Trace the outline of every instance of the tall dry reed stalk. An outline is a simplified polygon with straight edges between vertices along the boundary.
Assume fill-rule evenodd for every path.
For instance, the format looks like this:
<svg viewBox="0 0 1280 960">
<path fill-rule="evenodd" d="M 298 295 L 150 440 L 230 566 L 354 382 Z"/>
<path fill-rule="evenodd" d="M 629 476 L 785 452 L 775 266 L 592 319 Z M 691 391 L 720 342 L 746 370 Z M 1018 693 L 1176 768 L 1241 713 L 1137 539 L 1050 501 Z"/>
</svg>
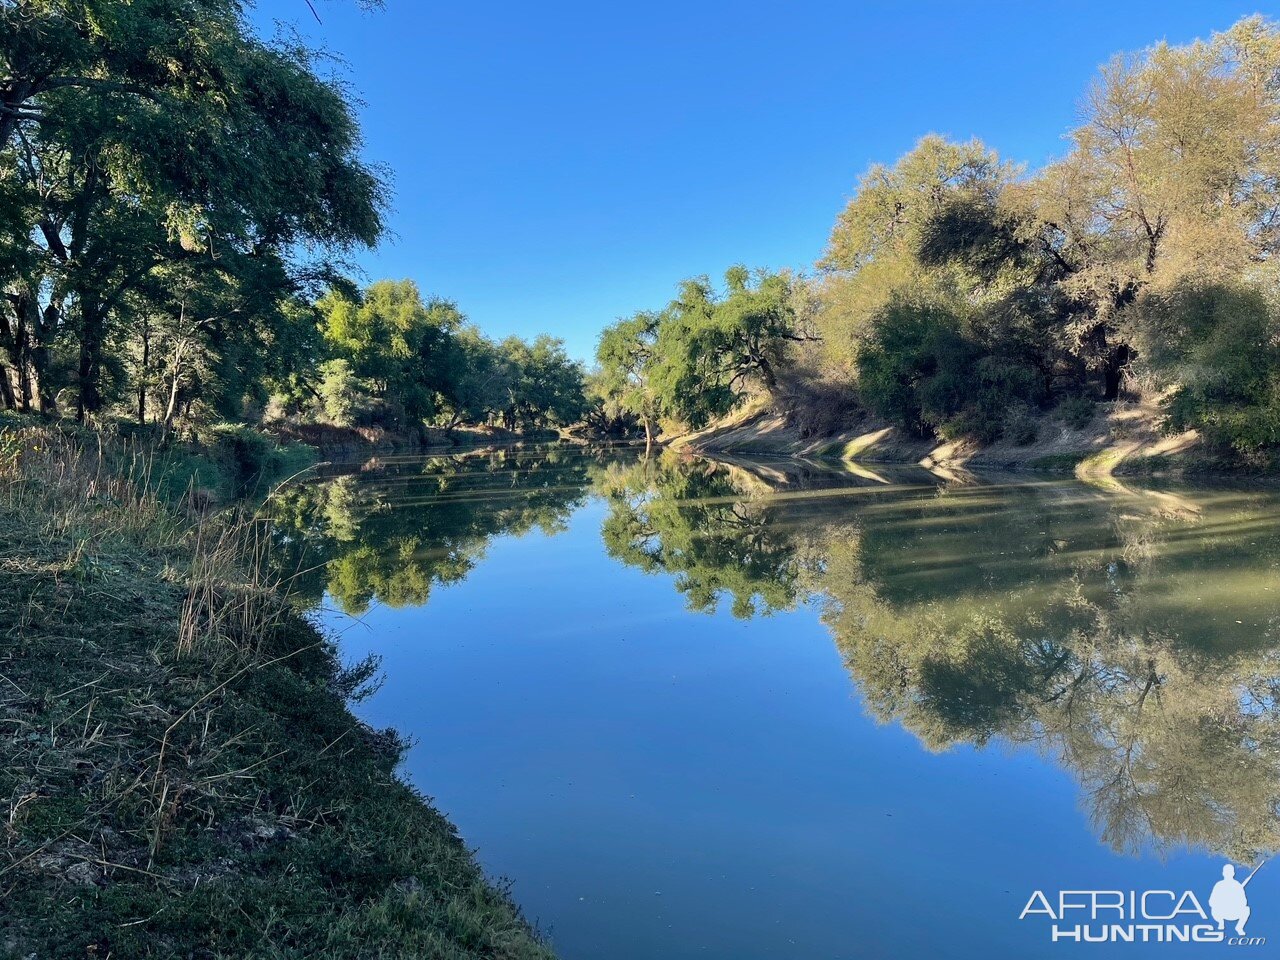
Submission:
<svg viewBox="0 0 1280 960">
<path fill-rule="evenodd" d="M 216 708 L 218 694 L 233 682 L 282 658 L 264 650 L 263 643 L 288 612 L 288 582 L 272 572 L 270 528 L 261 511 L 237 505 L 214 513 L 193 482 L 179 498 L 161 496 L 155 451 L 129 441 L 104 442 L 44 426 L 0 430 L 0 515 L 25 527 L 14 536 L 55 576 L 86 582 L 135 558 L 148 557 L 147 569 L 162 570 L 167 584 L 138 584 L 140 593 L 160 595 L 176 586 L 184 594 L 173 631 L 160 630 L 149 668 L 171 678 L 193 670 L 209 680 L 189 685 L 189 702 L 167 705 L 162 712 L 175 718 L 157 733 L 159 744 L 147 767 L 126 778 L 109 778 L 111 804 L 135 803 L 149 812 L 149 870 L 178 804 L 218 789 L 223 780 L 196 784 L 183 772 L 190 734 L 183 724 L 200 726 L 200 717 Z M 104 733 L 90 721 L 92 705 L 84 724 L 84 743 L 70 743 L 70 728 L 60 731 L 64 749 L 75 755 L 91 755 Z M 205 736 L 198 734 L 193 749 L 206 750 Z M 159 705 L 138 705 L 141 711 L 160 711 Z M 89 632 L 91 624 L 71 624 Z"/>
</svg>

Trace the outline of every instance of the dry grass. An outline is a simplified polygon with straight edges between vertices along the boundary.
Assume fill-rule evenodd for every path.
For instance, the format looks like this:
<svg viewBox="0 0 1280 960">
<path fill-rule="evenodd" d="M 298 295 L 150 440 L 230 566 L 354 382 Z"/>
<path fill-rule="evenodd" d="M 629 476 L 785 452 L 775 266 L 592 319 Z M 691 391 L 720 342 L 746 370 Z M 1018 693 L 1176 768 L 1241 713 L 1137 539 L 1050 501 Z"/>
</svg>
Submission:
<svg viewBox="0 0 1280 960">
<path fill-rule="evenodd" d="M 401 957 L 548 957 L 505 896 L 488 884 L 446 820 L 393 775 L 401 744 L 392 732 L 374 732 L 354 719 L 344 700 L 370 670 L 343 671 L 332 647 L 291 607 L 270 562 L 270 529 L 255 515 L 229 510 L 213 515 L 191 492 L 172 503 L 156 492 L 154 458 L 144 450 L 38 427 L 0 429 L 0 836 L 0 957 Z"/>
</svg>

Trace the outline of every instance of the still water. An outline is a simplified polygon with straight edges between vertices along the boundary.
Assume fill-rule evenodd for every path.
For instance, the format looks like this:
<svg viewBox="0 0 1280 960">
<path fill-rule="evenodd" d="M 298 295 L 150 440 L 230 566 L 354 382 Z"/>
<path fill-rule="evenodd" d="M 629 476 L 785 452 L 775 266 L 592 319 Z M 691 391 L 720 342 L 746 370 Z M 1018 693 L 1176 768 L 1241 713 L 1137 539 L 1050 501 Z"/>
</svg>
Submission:
<svg viewBox="0 0 1280 960">
<path fill-rule="evenodd" d="M 1056 912 L 1060 891 L 1191 891 L 1204 910 L 1228 860 L 1245 876 L 1280 845 L 1280 495 L 1252 487 L 1178 488 L 992 476 L 942 478 L 922 470 L 846 471 L 799 461 L 728 462 L 546 447 L 374 461 L 291 490 L 280 505 L 281 541 L 349 661 L 377 654 L 386 682 L 360 709 L 367 720 L 414 738 L 404 773 L 451 817 L 492 876 L 511 878 L 513 895 L 566 959 L 957 957 L 1272 955 L 1280 941 L 1280 859 L 1250 880 L 1248 935 L 1269 943 L 1236 949 L 1224 943 L 1053 943 L 1044 909 L 1019 919 L 1037 889 Z M 1057 927 L 1206 924 L 1190 911 L 1166 922 L 1075 909 Z M 1150 898 L 1148 918 L 1174 911 L 1169 894 Z"/>
</svg>

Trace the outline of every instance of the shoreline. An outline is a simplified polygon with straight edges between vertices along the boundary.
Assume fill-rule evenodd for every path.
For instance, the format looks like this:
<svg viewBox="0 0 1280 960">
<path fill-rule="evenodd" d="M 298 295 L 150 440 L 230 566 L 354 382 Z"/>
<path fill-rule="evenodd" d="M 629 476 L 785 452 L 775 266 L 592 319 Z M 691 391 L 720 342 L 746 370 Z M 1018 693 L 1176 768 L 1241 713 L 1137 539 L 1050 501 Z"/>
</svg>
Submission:
<svg viewBox="0 0 1280 960">
<path fill-rule="evenodd" d="M 871 419 L 823 437 L 805 437 L 783 416 L 770 408 L 751 407 L 698 431 L 669 438 L 664 446 L 703 455 L 784 456 L 834 463 L 918 466 L 943 474 L 988 470 L 1052 474 L 1097 480 L 1115 477 L 1267 479 L 1274 475 L 1270 465 L 1235 463 L 1207 449 L 1203 439 L 1194 431 L 1166 435 L 1161 429 L 1162 411 L 1150 405 L 1134 403 L 1100 410 L 1090 422 L 1074 429 L 1046 414 L 1037 420 L 1037 438 L 1023 445 L 1002 441 L 986 444 L 905 435 L 899 428 Z"/>
</svg>

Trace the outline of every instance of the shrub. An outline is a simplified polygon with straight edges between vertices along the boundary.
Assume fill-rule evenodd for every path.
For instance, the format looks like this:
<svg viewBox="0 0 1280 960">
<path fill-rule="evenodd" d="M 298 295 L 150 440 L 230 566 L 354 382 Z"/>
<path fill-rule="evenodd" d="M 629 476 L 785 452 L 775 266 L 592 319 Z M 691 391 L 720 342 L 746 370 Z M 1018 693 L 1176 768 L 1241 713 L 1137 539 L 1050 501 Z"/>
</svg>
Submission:
<svg viewBox="0 0 1280 960">
<path fill-rule="evenodd" d="M 280 444 L 272 437 L 247 425 L 231 423 L 219 423 L 207 428 L 201 438 L 216 469 L 226 478 L 224 483 L 203 485 L 215 487 L 230 486 L 225 492 L 234 497 L 248 496 L 265 491 L 272 483 L 306 467 L 314 457 L 314 450 L 301 444 Z"/>
<path fill-rule="evenodd" d="M 1038 434 L 1038 425 L 1036 420 L 1029 410 L 1025 407 L 1018 405 L 1011 410 L 1004 422 L 1003 431 L 1004 438 L 1009 442 L 1018 446 L 1025 446 L 1034 442 Z"/>
<path fill-rule="evenodd" d="M 891 303 L 872 321 L 873 340 L 860 353 L 858 363 L 860 397 L 869 408 L 900 425 L 926 436 L 933 432 L 951 440 L 968 439 L 990 444 L 1005 434 L 1010 407 L 1026 410 L 1043 402 L 1043 379 L 1020 352 L 998 350 L 957 311 L 939 304 L 904 300 Z M 1016 426 L 1019 443 L 1034 440 L 1034 425 L 1024 411 L 1025 423 Z"/>
<path fill-rule="evenodd" d="M 963 395 L 963 386 L 955 378 L 955 371 L 965 368 L 973 358 L 963 356 L 966 346 L 959 332 L 957 319 L 948 311 L 933 304 L 895 300 L 872 320 L 873 340 L 860 352 L 858 360 L 858 382 L 860 399 L 868 408 L 892 422 L 925 436 L 956 412 L 958 399 Z"/>
<path fill-rule="evenodd" d="M 1158 380 L 1178 386 L 1166 401 L 1169 429 L 1198 429 L 1211 447 L 1240 461 L 1258 466 L 1270 463 L 1280 445 L 1280 310 L 1270 289 L 1261 285 L 1210 283 L 1188 281 L 1166 292 L 1147 297 L 1140 303 L 1139 348 Z"/>
<path fill-rule="evenodd" d="M 1096 405 L 1094 401 L 1086 397 L 1078 396 L 1063 401 L 1057 408 L 1056 414 L 1070 429 L 1079 430 L 1087 426 L 1093 419 Z"/>
</svg>

